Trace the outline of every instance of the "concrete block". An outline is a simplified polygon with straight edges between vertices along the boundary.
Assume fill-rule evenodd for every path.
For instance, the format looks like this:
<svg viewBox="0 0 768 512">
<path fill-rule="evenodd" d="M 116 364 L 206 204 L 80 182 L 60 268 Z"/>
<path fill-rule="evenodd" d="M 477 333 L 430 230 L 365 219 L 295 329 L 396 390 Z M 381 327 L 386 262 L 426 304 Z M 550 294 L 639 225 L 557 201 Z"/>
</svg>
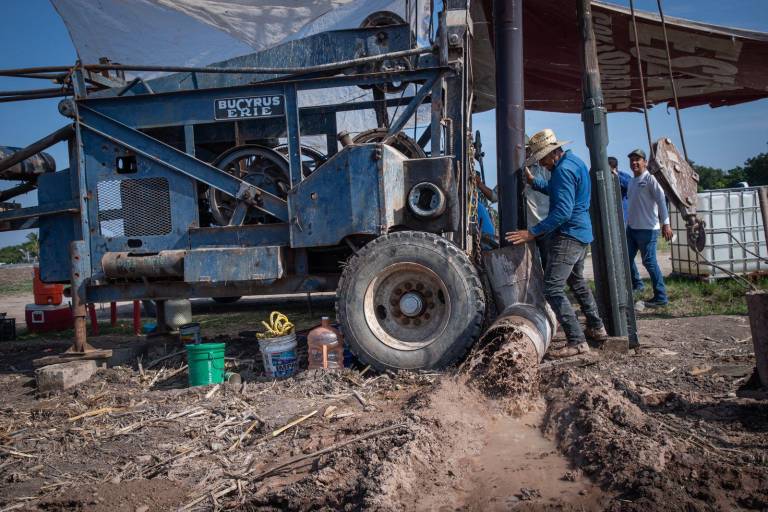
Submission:
<svg viewBox="0 0 768 512">
<path fill-rule="evenodd" d="M 60 391 L 64 390 L 89 380 L 98 368 L 98 363 L 94 360 L 80 360 L 46 366 L 40 368 L 36 370 L 37 391 L 41 393 Z"/>
</svg>

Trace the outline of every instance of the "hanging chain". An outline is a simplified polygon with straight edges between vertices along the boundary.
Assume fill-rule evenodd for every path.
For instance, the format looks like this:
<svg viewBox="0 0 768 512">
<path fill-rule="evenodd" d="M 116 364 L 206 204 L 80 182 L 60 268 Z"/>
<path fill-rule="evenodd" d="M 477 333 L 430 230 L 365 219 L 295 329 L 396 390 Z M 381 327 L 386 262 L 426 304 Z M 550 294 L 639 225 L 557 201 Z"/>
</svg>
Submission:
<svg viewBox="0 0 768 512">
<path fill-rule="evenodd" d="M 670 50 L 665 19 L 661 0 L 657 0 L 657 2 L 662 28 L 666 51 L 666 57 L 669 77 L 673 94 L 677 123 L 684 155 L 686 161 L 689 161 L 681 119 L 679 103 L 676 82 L 673 73 Z"/>
<path fill-rule="evenodd" d="M 482 249 L 481 244 L 482 233 L 480 225 L 478 212 L 480 199 L 477 186 L 475 183 L 475 178 L 477 174 L 475 162 L 475 150 L 470 134 L 469 143 L 465 146 L 468 148 L 469 172 L 469 185 L 468 220 L 468 224 L 472 241 L 472 259 L 477 266 L 482 266 L 482 260 L 481 253 Z"/>
<path fill-rule="evenodd" d="M 634 38 L 638 71 L 643 105 L 643 111 L 647 135 L 651 158 L 653 159 L 655 155 L 654 154 L 653 143 L 647 107 L 648 104 L 647 99 L 644 73 L 643 73 L 639 42 L 634 4 L 634 0 L 630 0 L 630 7 L 634 34 Z"/>
</svg>

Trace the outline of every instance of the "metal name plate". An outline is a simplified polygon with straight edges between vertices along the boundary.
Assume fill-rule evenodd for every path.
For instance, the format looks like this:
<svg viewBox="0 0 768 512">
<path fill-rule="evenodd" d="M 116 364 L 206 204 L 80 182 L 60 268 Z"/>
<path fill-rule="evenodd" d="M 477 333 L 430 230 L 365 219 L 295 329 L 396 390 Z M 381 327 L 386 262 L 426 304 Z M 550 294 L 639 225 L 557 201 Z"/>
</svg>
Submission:
<svg viewBox="0 0 768 512">
<path fill-rule="evenodd" d="M 265 96 L 252 96 L 220 99 L 214 100 L 215 120 L 226 120 L 248 118 L 261 118 L 283 116 L 285 113 L 284 96 L 280 95 L 269 95 Z"/>
</svg>

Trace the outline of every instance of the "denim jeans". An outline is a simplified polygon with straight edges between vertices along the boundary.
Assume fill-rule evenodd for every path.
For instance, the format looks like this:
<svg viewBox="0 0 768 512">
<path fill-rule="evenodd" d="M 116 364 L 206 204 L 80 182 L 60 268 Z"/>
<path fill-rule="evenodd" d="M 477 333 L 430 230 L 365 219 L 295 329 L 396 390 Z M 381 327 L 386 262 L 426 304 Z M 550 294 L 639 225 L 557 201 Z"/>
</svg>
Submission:
<svg viewBox="0 0 768 512">
<path fill-rule="evenodd" d="M 587 245 L 573 238 L 558 234 L 554 234 L 547 244 L 549 251 L 544 278 L 544 290 L 545 298 L 552 308 L 567 337 L 568 343 L 573 344 L 586 340 L 583 331 L 565 291 L 565 285 L 569 285 L 587 320 L 588 327 L 598 329 L 603 326 L 596 303 L 586 280 L 583 275 L 584 263 L 587 249 Z"/>
<path fill-rule="evenodd" d="M 627 227 L 626 232 L 633 288 L 637 290 L 643 289 L 643 284 L 638 271 L 635 261 L 635 257 L 639 249 L 643 264 L 650 276 L 654 292 L 653 300 L 664 303 L 668 302 L 663 276 L 656 257 L 656 247 L 659 234 L 659 230 L 646 230 L 634 229 Z"/>
</svg>

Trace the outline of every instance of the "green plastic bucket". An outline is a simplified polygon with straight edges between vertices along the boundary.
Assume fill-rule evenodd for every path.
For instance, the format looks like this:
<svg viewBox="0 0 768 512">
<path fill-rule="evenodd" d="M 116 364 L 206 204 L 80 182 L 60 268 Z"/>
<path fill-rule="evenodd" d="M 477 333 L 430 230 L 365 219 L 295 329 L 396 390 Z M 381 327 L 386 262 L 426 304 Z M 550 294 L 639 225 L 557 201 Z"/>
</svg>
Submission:
<svg viewBox="0 0 768 512">
<path fill-rule="evenodd" d="M 197 386 L 220 383 L 224 382 L 225 352 L 225 343 L 203 343 L 201 344 L 190 344 L 186 345 L 188 364 L 188 379 L 190 387 Z"/>
</svg>

